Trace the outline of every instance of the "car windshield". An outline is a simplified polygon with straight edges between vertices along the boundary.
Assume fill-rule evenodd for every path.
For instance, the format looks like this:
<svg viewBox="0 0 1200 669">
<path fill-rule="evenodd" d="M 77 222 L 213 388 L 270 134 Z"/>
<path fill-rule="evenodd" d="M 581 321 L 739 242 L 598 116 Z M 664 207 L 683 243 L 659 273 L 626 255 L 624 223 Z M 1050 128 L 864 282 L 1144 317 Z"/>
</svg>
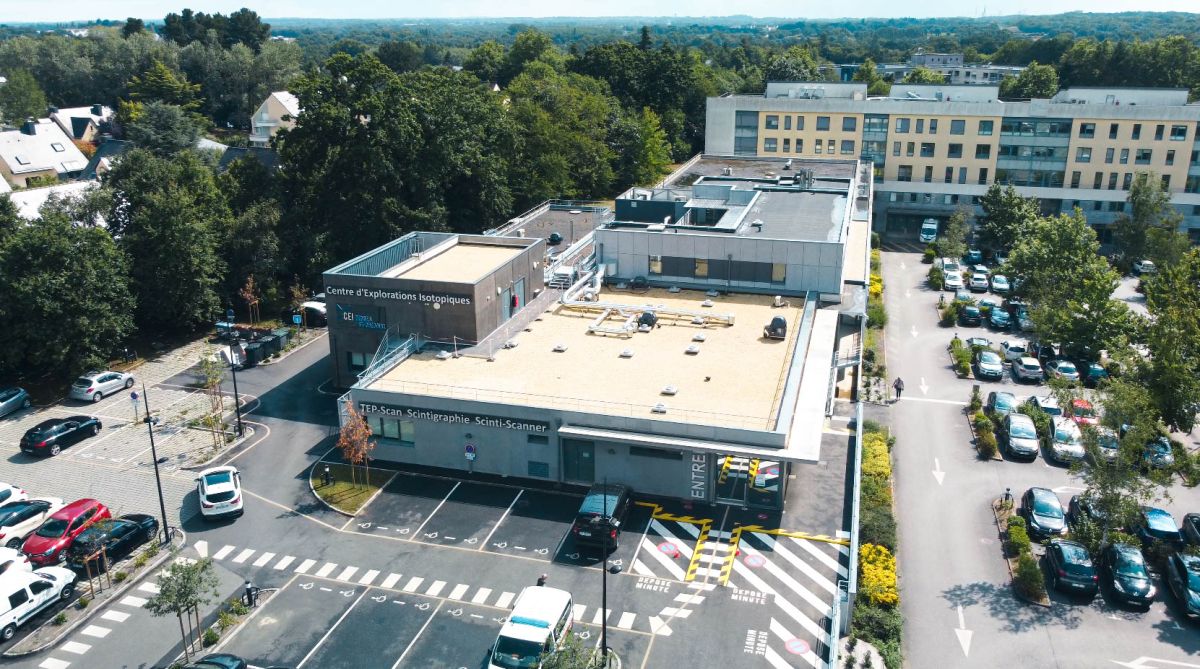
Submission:
<svg viewBox="0 0 1200 669">
<path fill-rule="evenodd" d="M 964 309 L 964 313 L 969 316 L 975 316 L 979 314 L 979 310 L 978 307 L 972 306 L 966 306 Z"/>
<path fill-rule="evenodd" d="M 1072 363 L 1066 362 L 1060 362 L 1057 367 L 1058 371 L 1065 374 L 1075 374 L 1077 373 L 1076 369 Z"/>
<path fill-rule="evenodd" d="M 1184 560 L 1188 584 L 1188 589 L 1196 592 L 1200 592 L 1200 560 L 1196 559 Z"/>
<path fill-rule="evenodd" d="M 999 356 L 995 353 L 991 351 L 986 351 L 980 354 L 980 358 L 981 362 L 988 364 L 999 364 L 1000 360 Z"/>
<path fill-rule="evenodd" d="M 1178 529 L 1173 519 L 1169 514 L 1163 513 L 1147 513 L 1148 524 L 1151 530 L 1157 533 L 1173 535 L 1177 533 Z"/>
<path fill-rule="evenodd" d="M 1117 573 L 1123 576 L 1142 579 L 1146 579 L 1147 576 L 1143 559 L 1139 551 L 1132 549 L 1117 551 L 1114 568 Z"/>
<path fill-rule="evenodd" d="M 497 641 L 492 659 L 493 663 L 507 669 L 520 669 L 536 667 L 543 651 L 543 646 L 536 642 L 501 636 Z"/>
<path fill-rule="evenodd" d="M 1018 422 L 1013 422 L 1010 431 L 1011 435 L 1015 438 L 1024 439 L 1035 439 L 1037 435 L 1032 423 Z"/>
<path fill-rule="evenodd" d="M 1096 416 L 1094 409 L 1090 405 L 1077 403 L 1073 405 L 1073 414 L 1076 416 L 1090 418 Z"/>
<path fill-rule="evenodd" d="M 204 479 L 207 486 L 212 486 L 230 483 L 232 482 L 232 473 L 228 471 L 222 471 L 205 475 Z"/>
<path fill-rule="evenodd" d="M 1119 441 L 1116 435 L 1109 433 L 1103 432 L 1098 435 L 1098 445 L 1100 448 L 1111 449 L 1119 449 Z"/>
<path fill-rule="evenodd" d="M 995 401 L 995 408 L 1003 410 L 1011 410 L 1015 404 L 1015 397 L 1006 393 L 997 393 Z"/>
<path fill-rule="evenodd" d="M 1034 495 L 1034 512 L 1035 514 L 1051 518 L 1063 518 L 1063 513 L 1061 507 L 1057 500 L 1047 495 Z"/>
<path fill-rule="evenodd" d="M 1148 444 L 1148 449 L 1158 454 L 1165 454 L 1170 452 L 1170 446 L 1161 440 L 1156 440 Z"/>
<path fill-rule="evenodd" d="M 590 515 L 592 516 L 601 515 L 603 510 L 603 515 L 611 517 L 615 510 L 619 497 L 619 493 L 613 490 L 609 490 L 606 495 L 603 491 L 598 491 L 590 492 L 585 498 L 580 509 L 580 515 Z"/>
<path fill-rule="evenodd" d="M 1061 427 L 1055 431 L 1055 441 L 1065 444 L 1073 445 L 1079 442 L 1079 436 L 1076 432 L 1065 427 Z"/>
<path fill-rule="evenodd" d="M 1023 367 L 1027 370 L 1033 371 L 1040 370 L 1040 365 L 1035 361 L 1031 361 L 1023 363 Z"/>
<path fill-rule="evenodd" d="M 1067 563 L 1083 567 L 1091 567 L 1092 563 L 1086 550 L 1081 546 L 1073 544 L 1064 543 L 1059 545 L 1064 558 Z"/>
<path fill-rule="evenodd" d="M 36 532 L 38 536 L 50 538 L 57 538 L 64 535 L 68 526 L 68 521 L 64 519 L 52 518 L 44 523 Z"/>
<path fill-rule="evenodd" d="M 16 521 L 18 516 L 32 505 L 20 502 L 16 502 L 0 507 L 0 526 L 7 526 Z"/>
<path fill-rule="evenodd" d="M 207 494 L 207 500 L 211 502 L 218 503 L 230 501 L 234 499 L 237 494 L 235 490 L 230 490 Z"/>
</svg>

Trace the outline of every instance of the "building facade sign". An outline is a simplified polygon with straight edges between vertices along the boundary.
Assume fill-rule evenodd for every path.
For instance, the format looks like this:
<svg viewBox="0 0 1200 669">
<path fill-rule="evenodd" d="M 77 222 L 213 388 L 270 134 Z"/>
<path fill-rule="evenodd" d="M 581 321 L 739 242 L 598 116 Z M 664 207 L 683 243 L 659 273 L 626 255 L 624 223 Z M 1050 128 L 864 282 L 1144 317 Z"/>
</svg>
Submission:
<svg viewBox="0 0 1200 669">
<path fill-rule="evenodd" d="M 367 287 L 348 287 L 326 286 L 325 291 L 327 296 L 342 297 L 349 297 L 376 300 L 385 300 L 406 303 L 432 304 L 442 306 L 452 306 L 457 305 L 468 306 L 472 305 L 472 297 L 468 295 L 457 295 L 441 293 L 425 293 L 401 290 L 393 291 Z"/>
<path fill-rule="evenodd" d="M 689 472 L 689 495 L 690 499 L 708 500 L 709 470 L 709 461 L 707 453 L 692 452 L 688 460 Z"/>
<path fill-rule="evenodd" d="M 363 329 L 386 330 L 388 325 L 377 321 L 369 315 L 358 313 L 354 305 L 350 305 L 336 304 L 339 320 L 353 324 L 357 327 Z"/>
<path fill-rule="evenodd" d="M 399 406 L 366 402 L 359 402 L 359 412 L 366 414 L 372 414 L 410 420 L 422 420 L 437 423 L 479 427 L 488 427 L 538 433 L 547 433 L 550 429 L 549 423 L 545 422 L 440 410 Z"/>
</svg>

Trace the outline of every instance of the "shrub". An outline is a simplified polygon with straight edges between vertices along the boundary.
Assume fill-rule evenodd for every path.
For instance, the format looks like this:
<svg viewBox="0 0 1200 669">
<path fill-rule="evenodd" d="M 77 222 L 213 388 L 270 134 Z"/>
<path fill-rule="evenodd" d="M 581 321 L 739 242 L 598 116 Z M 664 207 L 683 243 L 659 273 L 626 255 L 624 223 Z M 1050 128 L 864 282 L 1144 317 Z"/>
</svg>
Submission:
<svg viewBox="0 0 1200 669">
<path fill-rule="evenodd" d="M 1032 419 L 1039 437 L 1044 439 L 1049 437 L 1051 425 L 1051 420 L 1050 416 L 1039 408 L 1026 401 L 1019 406 L 1019 411 Z"/>
<path fill-rule="evenodd" d="M 231 601 L 228 607 L 229 612 L 236 616 L 246 615 L 249 611 L 247 605 L 240 599 L 236 599 Z"/>
<path fill-rule="evenodd" d="M 862 478 L 861 501 L 863 507 L 891 509 L 892 501 L 892 495 L 888 480 L 875 476 L 866 476 Z"/>
<path fill-rule="evenodd" d="M 121 583 L 125 581 L 129 576 L 127 572 L 122 571 L 118 571 L 113 574 L 113 580 L 117 583 Z"/>
<path fill-rule="evenodd" d="M 65 613 L 59 612 L 51 621 L 51 623 L 56 626 L 61 626 L 67 622 L 67 617 Z"/>
<path fill-rule="evenodd" d="M 887 547 L 893 550 L 897 548 L 896 524 L 893 516 L 890 507 L 862 507 L 860 514 L 860 541 Z"/>
<path fill-rule="evenodd" d="M 1023 522 L 1019 525 L 1015 525 L 1010 521 L 1007 527 L 1007 543 L 1010 554 L 1017 556 L 1029 553 L 1031 550 L 1031 541 Z"/>
<path fill-rule="evenodd" d="M 877 247 L 873 247 L 870 254 L 870 265 L 872 272 L 879 272 L 881 268 L 881 250 Z"/>
<path fill-rule="evenodd" d="M 982 397 L 978 386 L 973 386 L 973 387 L 969 402 L 968 407 L 971 412 L 978 412 L 982 406 Z"/>
<path fill-rule="evenodd" d="M 881 653 L 888 669 L 899 669 L 902 665 L 899 645 L 903 626 L 903 619 L 897 607 L 878 606 L 866 600 L 857 603 L 854 609 L 851 625 L 852 632 L 859 638 L 873 645 Z"/>
<path fill-rule="evenodd" d="M 149 556 L 145 552 L 141 553 L 134 559 L 132 564 L 134 569 L 140 568 L 144 566 L 148 562 Z"/>
<path fill-rule="evenodd" d="M 944 289 L 944 272 L 940 267 L 934 266 L 930 268 L 927 277 L 928 283 L 930 288 L 939 291 Z"/>
<path fill-rule="evenodd" d="M 869 278 L 869 296 L 873 298 L 878 298 L 882 296 L 883 286 L 882 277 L 878 273 L 872 272 Z"/>
<path fill-rule="evenodd" d="M 928 264 L 932 264 L 937 256 L 936 249 L 931 245 L 925 248 L 922 259 L 923 263 Z"/>
<path fill-rule="evenodd" d="M 989 432 L 993 430 L 991 419 L 982 411 L 977 409 L 974 414 L 972 420 L 976 432 Z"/>
<path fill-rule="evenodd" d="M 886 480 L 891 477 L 891 466 L 886 437 L 878 433 L 864 434 L 863 443 L 863 454 L 862 473 L 867 476 L 876 476 Z"/>
<path fill-rule="evenodd" d="M 1024 530 L 1028 528 L 1024 518 L 1021 516 L 1013 516 L 1008 519 L 1008 527 L 1018 527 Z"/>
<path fill-rule="evenodd" d="M 81 596 L 77 601 L 77 605 L 80 609 L 84 609 L 90 604 L 91 600 L 88 596 Z"/>
<path fill-rule="evenodd" d="M 944 327 L 951 327 L 955 325 L 958 319 L 959 307 L 958 303 L 952 301 L 941 308 L 939 324 Z"/>
<path fill-rule="evenodd" d="M 981 457 L 992 459 L 998 452 L 998 443 L 994 432 L 989 431 L 979 433 L 976 442 L 977 448 Z"/>
<path fill-rule="evenodd" d="M 972 357 L 970 350 L 965 347 L 957 347 L 952 349 L 953 367 L 954 371 L 960 376 L 964 377 L 968 375 L 971 367 Z"/>
<path fill-rule="evenodd" d="M 237 622 L 237 617 L 228 611 L 221 611 L 218 616 L 218 624 L 222 630 L 230 630 Z"/>
<path fill-rule="evenodd" d="M 218 643 L 220 636 L 218 632 L 213 628 L 206 629 L 202 638 L 203 647 L 210 647 Z"/>
<path fill-rule="evenodd" d="M 860 547 L 860 566 L 861 586 L 862 590 L 873 603 L 894 606 L 899 602 L 895 559 L 891 552 L 885 547 L 867 543 Z"/>
<path fill-rule="evenodd" d="M 1021 554 L 1014 577 L 1014 583 L 1019 593 L 1030 599 L 1039 600 L 1045 597 L 1046 593 L 1043 575 L 1034 557 L 1030 553 L 1026 552 Z"/>
<path fill-rule="evenodd" d="M 159 545 L 156 540 L 155 542 L 150 544 L 144 552 L 143 554 L 149 558 L 153 558 L 159 553 L 160 549 Z"/>
</svg>

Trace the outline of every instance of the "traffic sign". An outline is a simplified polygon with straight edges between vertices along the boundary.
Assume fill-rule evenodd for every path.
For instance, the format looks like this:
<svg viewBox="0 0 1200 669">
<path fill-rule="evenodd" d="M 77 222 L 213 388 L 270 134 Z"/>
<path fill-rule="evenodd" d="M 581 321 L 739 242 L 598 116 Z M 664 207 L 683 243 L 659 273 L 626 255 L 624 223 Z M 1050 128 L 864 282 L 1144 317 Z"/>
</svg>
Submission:
<svg viewBox="0 0 1200 669">
<path fill-rule="evenodd" d="M 132 403 L 136 406 L 139 400 L 139 394 L 135 391 L 130 392 L 130 399 Z"/>
<path fill-rule="evenodd" d="M 231 322 L 235 319 L 235 314 L 234 309 L 230 308 L 225 311 L 226 320 Z"/>
<path fill-rule="evenodd" d="M 302 316 L 299 314 L 294 314 L 292 317 L 293 324 L 298 325 L 302 324 Z"/>
<path fill-rule="evenodd" d="M 464 451 L 465 458 L 469 461 L 475 461 L 477 454 L 475 445 L 471 443 L 466 443 Z"/>
</svg>

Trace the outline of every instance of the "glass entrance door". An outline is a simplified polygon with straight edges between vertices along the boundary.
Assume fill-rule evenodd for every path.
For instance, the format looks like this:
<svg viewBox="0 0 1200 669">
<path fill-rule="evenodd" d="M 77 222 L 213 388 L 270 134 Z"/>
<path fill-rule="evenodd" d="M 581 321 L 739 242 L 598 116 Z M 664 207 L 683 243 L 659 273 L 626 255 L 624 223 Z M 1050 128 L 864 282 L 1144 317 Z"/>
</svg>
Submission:
<svg viewBox="0 0 1200 669">
<path fill-rule="evenodd" d="M 571 439 L 562 439 L 563 480 L 593 484 L 595 477 L 594 442 Z"/>
<path fill-rule="evenodd" d="M 715 497 L 717 503 L 756 508 L 777 510 L 782 508 L 783 496 L 786 478 L 784 474 L 784 464 L 776 461 L 738 456 L 728 455 L 719 457 L 717 461 L 719 466 L 716 473 L 716 492 Z"/>
</svg>

